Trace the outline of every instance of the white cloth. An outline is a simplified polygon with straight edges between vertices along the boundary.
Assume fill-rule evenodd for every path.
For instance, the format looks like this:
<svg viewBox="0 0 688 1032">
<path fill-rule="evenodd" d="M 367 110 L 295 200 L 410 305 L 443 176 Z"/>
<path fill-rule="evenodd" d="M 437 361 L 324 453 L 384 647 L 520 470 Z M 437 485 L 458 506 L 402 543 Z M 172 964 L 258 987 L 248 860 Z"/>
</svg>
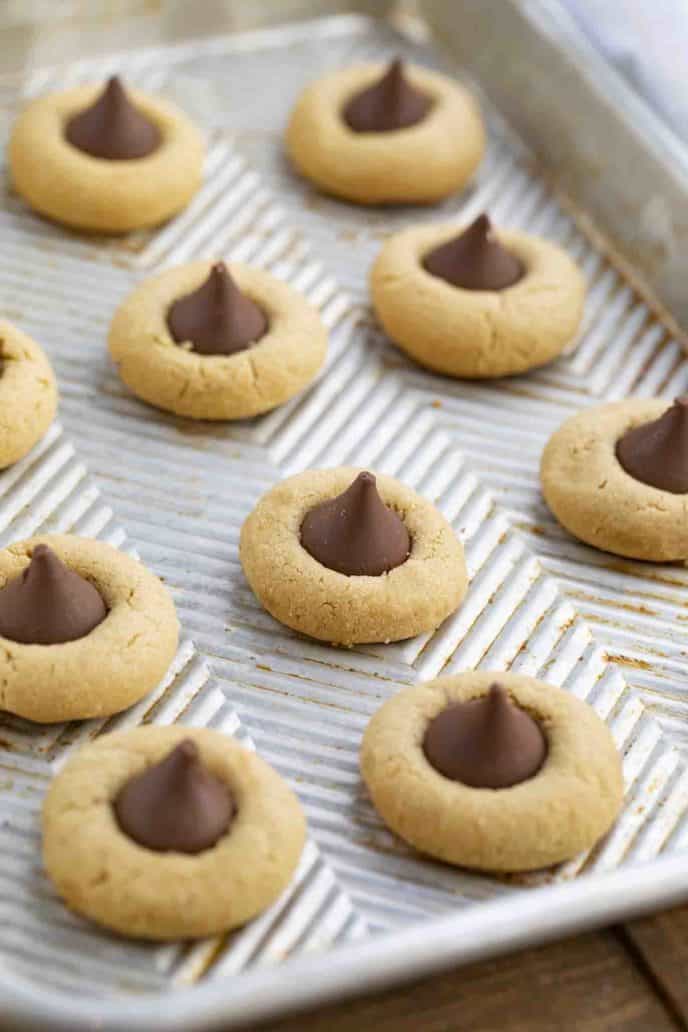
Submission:
<svg viewBox="0 0 688 1032">
<path fill-rule="evenodd" d="M 688 0 L 563 0 L 570 12 L 586 34 L 656 111 L 683 139 L 688 140 Z"/>
</svg>

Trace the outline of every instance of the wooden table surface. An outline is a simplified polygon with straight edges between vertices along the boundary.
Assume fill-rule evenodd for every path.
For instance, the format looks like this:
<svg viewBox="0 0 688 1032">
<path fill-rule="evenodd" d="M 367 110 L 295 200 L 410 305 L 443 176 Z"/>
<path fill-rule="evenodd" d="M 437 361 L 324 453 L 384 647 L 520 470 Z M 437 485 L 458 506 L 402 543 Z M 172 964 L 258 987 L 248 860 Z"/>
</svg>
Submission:
<svg viewBox="0 0 688 1032">
<path fill-rule="evenodd" d="M 259 1026 L 263 1032 L 410 1032 L 610 1032 L 662 1032 L 688 1029 L 688 905 L 658 915 L 466 967 L 409 986 Z"/>
</svg>

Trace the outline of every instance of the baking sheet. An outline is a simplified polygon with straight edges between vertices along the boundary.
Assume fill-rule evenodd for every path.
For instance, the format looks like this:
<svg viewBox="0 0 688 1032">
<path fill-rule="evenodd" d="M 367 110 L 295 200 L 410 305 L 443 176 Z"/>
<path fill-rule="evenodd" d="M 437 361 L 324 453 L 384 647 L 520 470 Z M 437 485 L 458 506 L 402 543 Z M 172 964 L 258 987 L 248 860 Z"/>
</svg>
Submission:
<svg viewBox="0 0 688 1032">
<path fill-rule="evenodd" d="M 37 810 L 47 777 L 76 741 L 100 729 L 91 725 L 40 732 L 3 717 L 0 813 L 0 969 L 27 980 L 34 1003 L 52 1018 L 108 1014 L 108 1027 L 132 1028 L 132 1002 L 142 1027 L 173 1027 L 184 1006 L 179 992 L 174 1013 L 159 1013 L 155 993 L 202 979 L 194 1004 L 200 1025 L 229 974 L 235 975 L 221 1021 L 240 1020 L 230 1003 L 238 995 L 264 1008 L 283 1002 L 276 974 L 261 976 L 253 968 L 378 936 L 379 978 L 394 968 L 395 943 L 404 942 L 419 971 L 441 953 L 441 940 L 428 921 L 445 914 L 460 948 L 462 919 L 496 948 L 513 944 L 508 929 L 495 933 L 492 900 L 507 914 L 524 907 L 526 938 L 546 934 L 551 910 L 525 887 L 567 883 L 582 873 L 625 872 L 630 890 L 639 863 L 685 850 L 688 779 L 685 766 L 685 693 L 676 685 L 687 664 L 680 634 L 688 600 L 685 570 L 615 560 L 572 542 L 547 515 L 537 489 L 538 455 L 550 431 L 579 406 L 632 393 L 673 395 L 687 386 L 688 366 L 677 344 L 606 258 L 594 248 L 553 198 L 527 150 L 487 104 L 491 148 L 476 184 L 467 194 L 429 211 L 360 211 L 321 197 L 292 175 L 282 157 L 279 132 L 302 83 L 337 64 L 401 54 L 437 67 L 432 51 L 364 18 L 338 18 L 34 74 L 26 88 L 32 94 L 121 71 L 130 82 L 174 97 L 208 129 L 212 142 L 205 185 L 186 213 L 166 228 L 114 242 L 78 238 L 35 218 L 8 191 L 0 216 L 6 259 L 0 270 L 0 308 L 47 347 L 61 384 L 61 423 L 25 462 L 0 476 L 0 544 L 40 529 L 73 529 L 135 548 L 171 586 L 187 636 L 177 675 L 156 705 L 143 705 L 106 725 L 186 716 L 250 735 L 260 752 L 287 777 L 306 806 L 312 837 L 297 883 L 275 909 L 226 943 L 155 947 L 115 940 L 68 914 L 51 895 L 37 864 Z M 564 686 L 589 701 L 609 723 L 624 757 L 627 805 L 612 834 L 590 853 L 545 874 L 499 879 L 458 871 L 421 859 L 387 833 L 366 798 L 358 779 L 357 747 L 367 719 L 398 686 L 471 667 L 518 670 Z M 304 468 L 349 462 L 396 475 L 438 504 L 464 541 L 472 583 L 466 603 L 434 634 L 392 646 L 337 650 L 296 637 L 262 612 L 241 575 L 237 552 L 239 526 L 261 493 L 282 477 Z M 365 288 L 367 269 L 385 234 L 415 219 L 469 218 L 485 208 L 500 222 L 560 241 L 581 262 L 590 286 L 585 329 L 577 352 L 532 375 L 482 385 L 452 382 L 417 369 L 381 337 L 371 318 Z M 136 281 L 164 266 L 211 255 L 252 262 L 289 281 L 319 305 L 332 337 L 327 371 L 315 387 L 276 412 L 244 424 L 209 427 L 153 411 L 130 397 L 113 372 L 103 346 L 112 309 Z M 330 955 L 331 993 L 351 979 L 352 961 Z M 2 125 L 8 126 L 21 91 L 7 80 L 0 92 Z M 370 962 L 362 945 L 357 980 L 360 986 Z M 671 860 L 665 890 L 680 891 Z M 313 997 L 317 983 L 303 974 L 302 991 Z M 476 956 L 481 947 L 464 943 L 462 957 Z M 646 886 L 634 905 L 652 900 Z"/>
</svg>

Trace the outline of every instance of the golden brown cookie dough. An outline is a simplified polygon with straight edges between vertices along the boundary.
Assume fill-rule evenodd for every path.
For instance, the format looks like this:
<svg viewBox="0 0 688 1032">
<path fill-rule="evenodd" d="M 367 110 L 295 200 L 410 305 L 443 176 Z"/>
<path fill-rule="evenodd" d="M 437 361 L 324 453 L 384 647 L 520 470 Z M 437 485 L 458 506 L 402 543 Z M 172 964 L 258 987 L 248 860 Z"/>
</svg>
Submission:
<svg viewBox="0 0 688 1032">
<path fill-rule="evenodd" d="M 421 262 L 430 251 L 461 233 L 461 227 L 444 223 L 412 227 L 392 236 L 384 245 L 371 270 L 370 283 L 373 307 L 388 337 L 416 361 L 433 370 L 460 378 L 490 378 L 520 373 L 551 361 L 573 342 L 582 319 L 585 290 L 583 277 L 573 260 L 557 246 L 540 238 L 514 231 L 498 230 L 499 241 L 525 265 L 525 275 L 516 284 L 498 291 L 461 289 L 426 271 Z"/>
<path fill-rule="evenodd" d="M 385 703 L 369 723 L 361 745 L 361 771 L 377 811 L 392 830 L 420 851 L 452 864 L 491 871 L 532 870 L 561 862 L 592 846 L 610 827 L 622 806 L 623 790 L 620 759 L 609 731 L 590 706 L 566 692 L 529 677 L 512 674 L 473 671 L 404 689 Z M 512 699 L 538 722 L 547 739 L 548 753 L 537 775 L 512 787 L 499 789 L 473 788 L 440 775 L 426 759 L 422 745 L 429 722 L 450 704 L 483 696 L 495 681 L 504 686 Z"/>
<path fill-rule="evenodd" d="M 291 115 L 286 134 L 286 149 L 293 163 L 300 172 L 326 192 L 363 204 L 394 203 L 433 203 L 462 188 L 475 171 L 482 158 L 485 146 L 485 132 L 477 105 L 469 93 L 454 80 L 416 65 L 404 66 L 409 81 L 433 100 L 433 106 L 422 121 L 403 129 L 384 132 L 353 132 L 342 118 L 341 111 L 349 99 L 379 79 L 386 68 L 381 64 L 364 64 L 336 71 L 310 84 L 299 97 Z"/>
<path fill-rule="evenodd" d="M 46 723 L 111 715 L 129 707 L 158 685 L 174 657 L 178 642 L 178 623 L 172 599 L 163 584 L 139 562 L 104 543 L 71 535 L 42 535 L 0 550 L 0 589 L 26 568 L 35 545 L 47 543 L 67 566 L 95 585 L 109 610 L 104 620 L 82 638 L 55 645 L 22 644 L 0 636 L 0 708 L 30 720 Z"/>
<path fill-rule="evenodd" d="M 348 576 L 323 566 L 301 546 L 300 529 L 305 515 L 315 506 L 344 492 L 360 471 L 345 467 L 327 470 L 311 470 L 286 479 L 265 494 L 242 526 L 239 557 L 249 584 L 265 609 L 280 622 L 311 637 L 340 645 L 396 641 L 437 628 L 460 604 L 468 588 L 463 549 L 450 525 L 432 504 L 392 477 L 379 475 L 376 482 L 381 497 L 403 520 L 411 538 L 411 553 L 406 561 L 380 576 Z"/>
<path fill-rule="evenodd" d="M 568 531 L 581 540 L 600 549 L 631 558 L 656 561 L 688 560 L 688 495 L 661 490 L 635 479 L 622 468 L 616 456 L 616 442 L 631 428 L 658 418 L 669 406 L 667 399 L 631 399 L 624 401 L 590 408 L 571 417 L 552 435 L 543 452 L 540 471 L 543 495 L 553 514 Z"/>
<path fill-rule="evenodd" d="M 197 419 L 230 420 L 246 418 L 274 409 L 310 384 L 325 360 L 328 336 L 316 310 L 296 291 L 264 271 L 233 263 L 230 272 L 241 291 L 257 303 L 268 316 L 268 332 L 252 346 L 228 355 L 204 355 L 174 343 L 165 318 L 172 302 L 197 289 L 208 277 L 213 262 L 203 261 L 170 269 L 143 282 L 116 310 L 109 333 L 109 350 L 122 379 L 138 397 L 162 409 Z"/>
<path fill-rule="evenodd" d="M 47 872 L 68 907 L 121 934 L 156 940 L 203 937 L 239 927 L 270 905 L 288 885 L 299 861 L 305 839 L 305 819 L 299 803 L 282 778 L 260 758 L 221 733 L 211 730 L 172 726 L 147 726 L 107 735 L 79 750 L 52 782 L 43 806 L 43 858 Z M 199 853 L 158 852 L 139 845 L 121 830 L 113 812 L 113 802 L 125 782 L 160 760 L 185 738 L 197 744 L 203 764 L 228 787 L 238 809 L 228 830 L 214 846 Z"/>
<path fill-rule="evenodd" d="M 4 468 L 22 459 L 46 433 L 55 415 L 58 395 L 54 374 L 48 359 L 41 347 L 25 334 L 8 322 L 0 318 L 0 468 Z"/>
<path fill-rule="evenodd" d="M 94 157 L 71 145 L 65 137 L 65 126 L 74 115 L 90 106 L 104 88 L 98 84 L 47 95 L 30 102 L 16 121 L 9 141 L 9 163 L 13 185 L 31 207 L 47 217 L 76 228 L 107 233 L 121 233 L 162 223 L 185 207 L 201 185 L 205 148 L 201 135 L 185 114 L 167 102 L 136 90 L 128 90 L 131 100 L 158 128 L 162 137 L 161 145 L 148 156 L 130 160 L 108 160 Z"/>
</svg>

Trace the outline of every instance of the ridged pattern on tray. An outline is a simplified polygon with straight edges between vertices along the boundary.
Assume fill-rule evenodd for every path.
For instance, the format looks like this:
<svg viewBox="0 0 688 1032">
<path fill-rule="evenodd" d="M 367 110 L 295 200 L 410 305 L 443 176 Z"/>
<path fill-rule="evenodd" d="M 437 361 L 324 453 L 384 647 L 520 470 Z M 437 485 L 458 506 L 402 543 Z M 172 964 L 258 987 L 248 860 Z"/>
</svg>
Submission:
<svg viewBox="0 0 688 1032">
<path fill-rule="evenodd" d="M 683 758 L 607 654 L 627 661 L 635 650 L 655 667 L 645 680 L 632 668 L 633 679 L 671 734 L 686 705 L 672 680 L 681 660 L 653 653 L 654 643 L 685 610 L 684 572 L 672 568 L 663 582 L 660 569 L 615 562 L 574 544 L 544 515 L 537 488 L 537 458 L 547 435 L 568 413 L 596 398 L 675 390 L 686 370 L 679 352 L 628 286 L 577 230 L 530 168 L 528 155 L 493 114 L 491 149 L 477 185 L 460 204 L 448 201 L 439 214 L 469 216 L 487 206 L 497 219 L 558 239 L 582 262 L 591 288 L 585 335 L 577 354 L 529 377 L 485 385 L 459 384 L 423 373 L 383 340 L 372 324 L 365 293 L 366 271 L 383 235 L 412 218 L 437 218 L 438 213 L 360 212 L 317 196 L 290 174 L 280 154 L 278 131 L 301 83 L 333 64 L 416 49 L 385 30 L 329 22 L 327 44 L 298 27 L 262 51 L 223 41 L 100 64 L 72 66 L 68 79 L 78 81 L 119 69 L 137 84 L 174 94 L 212 130 L 206 186 L 186 214 L 158 233 L 96 244 L 76 240 L 32 217 L 11 199 L 1 229 L 14 258 L 0 280 L 3 304 L 50 350 L 62 387 L 62 419 L 141 553 L 172 585 L 184 626 L 210 660 L 215 677 L 264 755 L 296 785 L 318 844 L 351 896 L 356 911 L 322 879 L 320 906 L 299 943 L 312 946 L 333 920 L 337 935 L 388 928 L 533 884 L 645 859 L 685 844 L 688 783 Z M 399 685 L 474 666 L 520 670 L 562 685 L 590 701 L 609 723 L 623 754 L 628 796 L 623 818 L 594 852 L 545 875 L 496 881 L 422 860 L 387 834 L 361 790 L 356 758 L 361 733 L 369 716 Z M 396 646 L 340 651 L 298 638 L 276 624 L 257 604 L 241 575 L 237 552 L 240 525 L 260 494 L 280 477 L 303 468 L 346 461 L 396 474 L 438 504 L 466 543 L 472 585 L 465 605 L 435 633 Z M 315 387 L 271 415 L 235 426 L 205 426 L 157 413 L 129 396 L 105 358 L 104 341 L 112 309 L 135 281 L 162 265 L 213 255 L 251 261 L 286 279 L 319 305 L 332 334 L 327 371 Z M 662 617 L 624 609 L 622 591 L 656 592 Z M 193 977 L 204 971 L 209 952 L 200 946 L 183 969 Z M 299 918 L 303 902 L 295 899 L 273 933 Z M 47 74 L 30 83 L 35 91 L 67 81 Z M 32 279 L 55 306 L 33 304 Z M 242 963 L 258 960 L 257 945 Z"/>
<path fill-rule="evenodd" d="M 365 933 L 365 929 L 313 842 L 309 840 L 292 884 L 275 905 L 239 933 L 186 946 L 151 947 L 110 937 L 66 911 L 40 869 L 39 806 L 50 778 L 73 750 L 101 732 L 133 727 L 144 721 L 163 724 L 177 722 L 213 727 L 235 736 L 251 749 L 253 744 L 222 691 L 211 680 L 207 665 L 188 638 L 184 638 L 164 683 L 134 707 L 109 719 L 40 727 L 5 714 L 0 721 L 0 913 L 0 960 L 18 974 L 40 978 L 43 983 L 82 993 L 137 992 L 195 980 L 202 975 L 213 977 L 237 973 L 247 965 L 269 964 L 306 949 L 320 949 Z M 130 552 L 134 552 L 57 422 L 30 456 L 0 476 L 0 546 L 39 531 L 71 532 L 95 537 Z"/>
<path fill-rule="evenodd" d="M 265 146 L 266 136 L 278 132 L 290 103 L 304 80 L 336 63 L 388 57 L 398 51 L 427 63 L 438 64 L 425 47 L 401 46 L 391 34 L 381 29 L 358 38 L 354 33 L 316 50 L 307 40 L 292 42 L 277 98 L 256 89 L 265 66 L 237 55 L 221 71 L 226 96 L 238 96 L 241 102 L 224 115 L 241 149 L 262 171 L 288 213 L 357 304 L 366 305 L 366 272 L 385 235 L 413 220 L 468 219 L 487 208 L 497 222 L 541 234 L 564 245 L 583 266 L 589 291 L 584 330 L 576 353 L 534 373 L 489 384 L 455 382 L 421 371 L 390 345 L 384 346 L 383 362 L 397 370 L 405 386 L 431 395 L 440 405 L 435 424 L 444 427 L 516 527 L 530 536 L 530 545 L 592 627 L 609 654 L 621 666 L 681 749 L 688 745 L 688 695 L 684 689 L 686 656 L 681 633 L 688 621 L 688 572 L 681 566 L 661 567 L 621 560 L 575 543 L 552 519 L 540 497 L 537 471 L 543 443 L 562 420 L 582 406 L 633 395 L 672 398 L 688 388 L 688 358 L 622 275 L 587 240 L 538 174 L 527 151 L 486 103 L 492 133 L 489 151 L 475 187 L 459 200 L 452 199 L 431 210 L 360 211 L 317 194 L 291 174 L 277 146 Z M 183 62 L 184 76 L 199 74 L 192 62 Z M 370 342 L 378 342 L 377 332 L 371 327 Z"/>
<path fill-rule="evenodd" d="M 248 967 L 268 965 L 305 951 L 319 950 L 363 936 L 368 931 L 313 841 L 309 840 L 292 884 L 272 907 L 240 932 L 189 945 L 149 946 L 111 937 L 65 910 L 40 868 L 40 803 L 50 779 L 72 750 L 102 732 L 136 726 L 140 722 L 165 723 L 180 722 L 220 729 L 253 748 L 253 743 L 189 637 L 183 639 L 166 681 L 137 705 L 111 719 L 39 727 L 5 714 L 0 719 L 0 967 L 50 987 L 86 995 L 141 993 L 207 978 L 229 977 Z M 2 290 L 2 313 L 28 326 L 46 345 L 56 366 L 67 411 L 73 404 L 77 421 L 72 427 L 76 447 L 57 421 L 28 457 L 0 475 L 0 547 L 38 532 L 69 532 L 96 537 L 135 555 L 134 548 L 87 472 L 81 445 L 91 435 L 89 407 L 82 390 L 70 391 L 70 357 L 63 351 L 63 366 L 53 345 L 61 327 L 66 336 L 81 317 L 77 310 L 82 292 L 110 311 L 129 279 L 103 278 L 103 255 L 97 247 L 73 241 L 67 244 L 59 230 L 41 223 L 25 226 L 18 204 L 0 214 L 9 262 Z M 241 191 L 246 181 L 255 186 L 256 175 L 245 174 L 245 164 L 236 157 L 222 169 L 222 189 L 229 184 Z M 41 305 L 29 305 L 34 321 L 15 307 L 23 289 L 41 281 Z M 88 320 L 79 327 L 72 368 L 82 369 L 92 325 Z M 62 281 L 71 274 L 78 291 L 73 308 L 67 301 Z M 126 447 L 121 456 L 122 470 L 130 466 Z M 221 145 L 216 152 L 219 165 L 228 154 Z M 164 233 L 154 243 L 163 246 Z"/>
</svg>

